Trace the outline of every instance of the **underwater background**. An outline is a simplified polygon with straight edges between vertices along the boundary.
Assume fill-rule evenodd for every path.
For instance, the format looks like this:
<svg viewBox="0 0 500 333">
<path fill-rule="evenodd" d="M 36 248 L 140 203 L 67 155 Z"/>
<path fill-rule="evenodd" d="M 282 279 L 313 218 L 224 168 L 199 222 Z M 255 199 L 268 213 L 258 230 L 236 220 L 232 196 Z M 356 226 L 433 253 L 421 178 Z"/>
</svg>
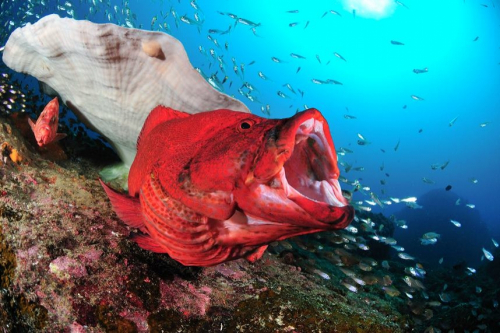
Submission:
<svg viewBox="0 0 500 333">
<path fill-rule="evenodd" d="M 192 64 L 213 87 L 244 102 L 254 114 L 265 117 L 284 118 L 311 107 L 319 109 L 328 121 L 337 152 L 343 189 L 353 192 L 352 202 L 361 220 L 366 212 L 381 213 L 395 225 L 385 253 L 395 259 L 399 253 L 407 253 L 428 268 L 468 277 L 497 258 L 500 233 L 499 177 L 500 153 L 500 2 L 495 0 L 395 1 L 386 0 L 303 1 L 173 1 L 57 1 L 32 0 L 26 1 L 1 1 L 0 45 L 4 45 L 13 30 L 49 14 L 88 20 L 97 23 L 113 23 L 127 27 L 166 32 L 182 42 Z M 13 103 L 8 92 L 2 92 L 2 117 L 25 111 L 35 117 L 50 98 L 38 93 L 37 80 L 12 72 L 1 62 L 2 84 L 14 84 L 31 93 L 29 103 Z M 498 277 L 493 277 L 487 307 L 498 316 Z M 62 120 L 69 132 L 81 127 L 67 109 Z M 495 331 L 481 325 L 476 331 Z M 490 275 L 499 269 L 483 271 Z"/>
</svg>

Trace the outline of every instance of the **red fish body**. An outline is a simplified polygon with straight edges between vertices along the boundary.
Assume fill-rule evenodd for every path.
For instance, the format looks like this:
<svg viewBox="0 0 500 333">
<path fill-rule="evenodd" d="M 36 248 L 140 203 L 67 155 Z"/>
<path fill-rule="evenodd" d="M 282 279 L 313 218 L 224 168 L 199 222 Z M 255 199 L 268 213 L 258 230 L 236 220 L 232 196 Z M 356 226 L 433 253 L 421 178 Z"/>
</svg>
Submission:
<svg viewBox="0 0 500 333">
<path fill-rule="evenodd" d="M 52 142 L 55 142 L 67 136 L 63 133 L 57 133 L 58 126 L 59 120 L 59 105 L 57 97 L 56 97 L 47 104 L 44 109 L 35 123 L 29 118 L 28 119 L 29 124 L 35 136 L 37 143 L 41 148 Z"/>
<path fill-rule="evenodd" d="M 261 257 L 270 242 L 304 234 L 344 228 L 352 221 L 355 212 L 342 195 L 338 180 L 339 172 L 336 155 L 327 122 L 318 110 L 310 109 L 299 113 L 288 119 L 268 119 L 249 114 L 227 110 L 210 111 L 192 115 L 160 106 L 152 111 L 145 123 L 138 141 L 137 154 L 129 173 L 129 195 L 122 195 L 103 185 L 118 216 L 129 225 L 140 229 L 145 234 L 135 238 L 139 245 L 154 252 L 167 253 L 174 259 L 185 265 L 208 266 L 243 257 L 253 261 Z"/>
</svg>

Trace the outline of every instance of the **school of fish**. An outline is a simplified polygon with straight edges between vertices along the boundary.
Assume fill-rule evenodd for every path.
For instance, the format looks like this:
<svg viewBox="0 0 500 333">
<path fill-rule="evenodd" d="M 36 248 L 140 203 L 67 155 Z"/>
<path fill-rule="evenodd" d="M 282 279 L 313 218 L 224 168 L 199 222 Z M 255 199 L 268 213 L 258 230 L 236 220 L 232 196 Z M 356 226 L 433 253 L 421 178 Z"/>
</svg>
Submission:
<svg viewBox="0 0 500 333">
<path fill-rule="evenodd" d="M 185 183 L 174 185 L 181 172 L 186 163 L 177 165 L 178 169 L 171 175 L 160 173 L 152 167 L 156 163 L 146 149 L 140 150 L 137 161 L 131 172 L 129 197 L 118 194 L 103 184 L 118 214 L 126 223 L 143 231 L 144 235 L 136 238 L 141 247 L 157 252 L 165 252 L 186 265 L 208 266 L 244 256 L 253 261 L 261 256 L 268 243 L 293 236 L 326 229 L 345 228 L 353 217 L 345 198 L 333 191 L 344 212 L 334 224 L 313 229 L 308 226 L 294 226 L 287 232 L 272 231 L 267 239 L 245 239 L 240 229 L 241 218 L 258 221 L 269 221 L 271 212 L 245 212 L 245 208 L 220 215 L 196 210 L 206 206 L 205 197 L 199 190 L 208 186 L 204 184 L 199 188 L 190 183 L 195 172 L 187 171 L 188 179 L 181 177 Z M 290 108 L 298 111 L 310 108 L 306 104 L 298 105 L 298 99 L 308 93 L 306 81 L 302 87 L 293 86 L 288 82 L 281 82 L 279 77 L 257 69 L 250 76 L 248 68 L 259 66 L 256 61 L 243 61 L 231 56 L 231 46 L 226 37 L 245 28 L 253 38 L 262 38 L 261 32 L 266 24 L 264 18 L 247 17 L 242 13 L 218 12 L 222 21 L 216 26 L 205 19 L 206 7 L 202 9 L 196 0 L 190 2 L 191 14 L 179 15 L 175 0 L 164 5 L 162 10 L 151 18 L 150 24 L 137 24 L 137 17 L 130 8 L 129 1 L 122 1 L 121 6 L 111 4 L 109 0 L 80 0 L 78 5 L 70 1 L 59 1 L 54 10 L 76 19 L 75 8 L 82 4 L 88 7 L 87 20 L 102 16 L 108 21 L 131 28 L 143 28 L 170 33 L 183 29 L 195 29 L 206 41 L 198 46 L 198 50 L 210 64 L 195 68 L 215 89 L 224 92 L 236 90 L 242 100 L 259 105 L 260 111 L 268 117 L 272 114 L 272 104 L 266 102 L 258 88 L 260 81 L 274 82 L 275 88 L 273 94 L 290 103 Z M 423 283 L 426 272 L 421 263 L 405 264 L 419 259 L 405 252 L 395 239 L 376 235 L 379 227 L 369 219 L 355 217 L 355 221 L 366 231 L 371 231 L 373 239 L 394 249 L 405 266 L 404 282 L 409 289 L 401 292 L 386 275 L 376 281 L 369 275 L 362 275 L 378 265 L 387 270 L 391 269 L 387 261 L 378 262 L 370 258 L 364 258 L 350 252 L 367 249 L 366 242 L 356 236 L 357 230 L 353 225 L 329 235 L 329 241 L 344 246 L 330 256 L 330 261 L 339 266 L 346 277 L 341 284 L 348 290 L 355 293 L 366 284 L 378 283 L 388 296 L 412 299 L 416 293 L 427 294 Z M 341 158 L 354 152 L 352 147 L 337 147 L 328 157 L 335 161 L 330 166 L 340 181 L 367 199 L 350 202 L 359 212 L 370 211 L 373 206 L 383 207 L 401 203 L 413 209 L 424 209 L 414 196 L 381 198 L 359 179 L 351 180 L 345 176 L 351 171 L 362 172 L 365 167 L 348 163 Z M 200 221 L 189 227 L 196 229 L 198 239 L 190 238 L 191 243 L 171 244 L 168 232 L 162 232 L 155 221 L 168 209 L 179 206 Z M 294 49 L 287 56 L 270 54 L 268 60 L 278 66 L 303 61 L 314 61 L 327 66 L 332 60 L 347 63 L 352 59 L 340 50 L 328 55 L 316 54 L 312 60 Z M 308 29 L 316 20 L 345 19 L 347 15 L 339 7 L 323 11 L 316 17 L 298 19 L 301 9 L 285 9 L 282 14 L 290 18 L 287 26 L 291 29 Z M 28 0 L 25 11 L 19 12 L 4 24 L 3 39 L 16 27 L 25 22 L 40 18 L 39 10 L 46 5 L 45 0 Z M 4 102 L 0 107 L 1 112 L 25 111 L 24 103 L 16 103 L 16 99 L 24 98 L 21 91 L 9 83 L 9 74 L 3 74 L 0 96 Z M 46 122 L 46 109 L 54 110 L 54 105 L 49 103 L 36 122 L 30 124 L 40 147 L 63 137 L 54 126 L 54 117 L 48 117 L 50 125 L 47 138 L 42 140 L 42 124 Z M 165 116 L 165 110 L 161 108 L 154 113 L 164 114 L 158 118 L 149 118 L 139 143 L 139 148 L 148 140 L 158 142 L 151 136 L 156 126 L 167 126 L 172 118 L 183 119 L 182 112 L 167 111 L 175 116 Z M 431 318 L 438 307 L 453 300 L 444 285 L 438 299 L 426 301 L 424 317 Z M 311 77 L 307 84 L 337 86 L 343 85 L 341 77 Z M 416 237 L 422 246 L 433 246 L 444 236 L 430 230 L 424 234 Z M 493 251 L 500 245 L 492 238 L 491 243 L 476 251 L 484 260 L 494 261 Z M 178 185 L 185 191 L 192 191 L 201 202 L 188 204 L 181 191 L 169 189 Z M 243 176 L 239 169 L 239 186 L 255 186 L 256 178 L 247 173 Z M 444 171 L 451 161 L 442 159 L 429 166 L 430 170 Z M 374 139 L 358 133 L 355 143 L 360 146 L 372 145 Z M 386 43 L 398 49 L 406 47 L 405 41 L 388 39 Z M 411 94 L 405 98 L 419 103 L 426 103 L 426 96 Z M 405 142 L 396 139 L 389 149 L 396 151 L 404 148 Z M 413 68 L 413 74 L 431 75 L 427 67 Z M 240 119 L 231 115 L 229 126 L 242 128 Z M 242 158 L 242 149 L 236 144 L 232 162 Z M 420 177 L 419 181 L 431 185 L 436 185 L 435 177 Z M 357 117 L 346 108 L 345 121 L 356 121 Z M 409 228 L 406 222 L 395 218 L 393 222 L 398 228 Z M 186 222 L 178 215 L 171 218 L 179 228 Z M 229 223 L 235 234 L 225 235 L 220 233 Z M 456 116 L 448 122 L 447 127 L 452 127 L 463 118 Z M 461 228 L 462 222 L 449 218 L 452 227 Z M 382 186 L 389 176 L 382 163 L 379 170 L 385 173 L 386 178 L 380 180 Z M 318 270 L 310 270 L 325 279 L 331 278 L 327 274 Z M 294 74 L 304 70 L 304 65 L 300 62 L 293 70 Z M 467 275 L 476 274 L 476 268 L 466 267 Z M 273 182 L 279 183 L 279 173 L 272 172 Z M 405 4 L 396 0 L 397 5 L 406 10 L 412 10 Z M 343 169 L 340 173 L 336 167 L 336 154 Z M 265 122 L 262 118 L 249 116 L 256 123 Z M 191 246 L 189 255 L 178 249 Z M 179 159 L 185 162 L 195 155 L 186 155 Z M 479 124 L 481 128 L 489 126 L 490 121 Z M 471 177 L 469 182 L 476 184 L 479 180 Z M 7 4 L 1 3 L 1 10 L 7 10 Z M 238 194 L 230 197 L 238 203 Z M 467 208 L 474 209 L 475 204 L 467 204 Z M 198 248 L 192 244 L 202 244 L 202 251 Z M 481 287 L 476 286 L 477 295 L 481 293 Z M 179 229 L 171 233 L 187 232 Z M 175 145 L 170 154 L 175 156 Z M 305 156 L 308 150 L 302 146 Z M 256 154 L 256 150 L 245 154 Z M 461 205 L 460 198 L 455 204 Z M 452 188 L 448 184 L 446 191 Z M 257 214 L 269 214 L 264 217 Z"/>
</svg>

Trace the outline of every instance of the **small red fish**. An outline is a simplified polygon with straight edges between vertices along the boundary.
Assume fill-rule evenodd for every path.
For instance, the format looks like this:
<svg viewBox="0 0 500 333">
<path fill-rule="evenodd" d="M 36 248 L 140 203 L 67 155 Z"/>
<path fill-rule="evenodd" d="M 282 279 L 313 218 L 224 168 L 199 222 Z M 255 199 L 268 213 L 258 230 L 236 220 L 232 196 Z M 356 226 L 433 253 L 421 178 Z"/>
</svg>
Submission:
<svg viewBox="0 0 500 333">
<path fill-rule="evenodd" d="M 63 133 L 57 133 L 59 118 L 59 105 L 57 97 L 56 97 L 47 104 L 44 109 L 35 123 L 29 117 L 28 120 L 29 124 L 35 136 L 37 142 L 40 147 L 43 147 L 52 142 L 55 142 L 67 136 Z"/>
<path fill-rule="evenodd" d="M 342 195 L 338 180 L 339 172 L 335 150 L 327 122 L 317 109 L 308 109 L 288 119 L 268 119 L 245 113 L 227 110 L 215 110 L 191 115 L 158 105 L 151 113 L 144 125 L 138 140 L 136 156 L 129 173 L 129 195 L 121 195 L 102 183 L 118 216 L 129 225 L 140 229 L 144 234 L 134 238 L 142 248 L 161 253 L 167 253 L 174 259 L 185 265 L 208 266 L 243 257 L 251 261 L 259 260 L 270 242 L 299 235 L 344 228 L 353 220 L 354 210 Z"/>
</svg>

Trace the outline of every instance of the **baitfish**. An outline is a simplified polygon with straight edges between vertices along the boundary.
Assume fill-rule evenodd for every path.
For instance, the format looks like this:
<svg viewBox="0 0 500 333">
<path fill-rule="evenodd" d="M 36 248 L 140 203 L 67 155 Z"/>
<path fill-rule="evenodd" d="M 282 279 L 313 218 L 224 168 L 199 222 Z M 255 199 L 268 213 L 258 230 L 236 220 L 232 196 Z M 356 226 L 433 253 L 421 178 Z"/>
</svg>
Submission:
<svg viewBox="0 0 500 333">
<path fill-rule="evenodd" d="M 428 68 L 423 68 L 425 69 L 413 69 L 413 71 L 415 74 L 419 74 L 426 73 L 428 72 Z"/>
<path fill-rule="evenodd" d="M 57 133 L 58 126 L 59 120 L 59 105 L 57 97 L 54 97 L 45 107 L 35 123 L 29 117 L 28 120 L 29 124 L 35 136 L 37 144 L 42 148 L 50 143 L 55 142 L 67 136 L 65 133 Z"/>
<path fill-rule="evenodd" d="M 348 227 L 354 216 L 354 210 L 343 196 L 338 180 L 339 172 L 335 150 L 327 122 L 317 109 L 309 109 L 286 119 L 268 119 L 249 114 L 223 109 L 191 115 L 158 105 L 148 116 L 138 140 L 136 157 L 131 167 L 128 182 L 128 195 L 120 194 L 102 183 L 118 216 L 129 225 L 140 229 L 143 234 L 134 238 L 141 248 L 160 253 L 167 253 L 174 259 L 187 266 L 209 266 L 244 257 L 251 261 L 259 260 L 270 242 L 299 235 Z"/>
<path fill-rule="evenodd" d="M 401 46 L 406 44 L 403 43 L 398 41 L 392 40 L 389 42 L 393 45 L 401 45 Z"/>
</svg>

